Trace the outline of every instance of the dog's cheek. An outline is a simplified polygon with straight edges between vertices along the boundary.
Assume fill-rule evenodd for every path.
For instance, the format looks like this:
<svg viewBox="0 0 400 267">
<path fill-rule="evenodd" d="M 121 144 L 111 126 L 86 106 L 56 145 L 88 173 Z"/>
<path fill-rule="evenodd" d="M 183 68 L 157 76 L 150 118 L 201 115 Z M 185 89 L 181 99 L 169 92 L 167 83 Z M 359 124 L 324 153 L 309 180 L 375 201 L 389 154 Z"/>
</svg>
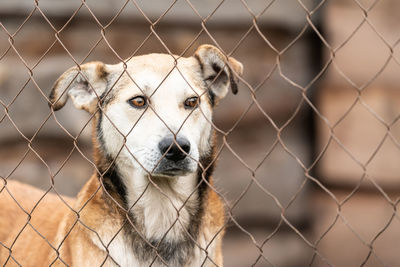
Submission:
<svg viewBox="0 0 400 267">
<path fill-rule="evenodd" d="M 159 134 L 161 131 L 157 125 L 157 120 L 153 120 L 145 116 L 140 119 L 137 123 L 132 123 L 129 135 L 127 137 L 126 142 L 126 146 L 129 154 L 127 155 L 135 168 L 140 169 L 144 168 L 146 173 L 152 171 L 155 166 L 158 162 L 161 155 L 158 150 Z M 151 132 L 147 131 L 152 128 Z"/>
<path fill-rule="evenodd" d="M 212 133 L 212 107 L 208 105 L 203 105 L 202 108 L 202 112 L 199 112 L 200 116 L 198 123 L 201 130 L 200 134 L 199 147 L 200 156 L 207 154 L 208 154 L 211 148 L 210 140 Z"/>
<path fill-rule="evenodd" d="M 187 137 L 191 139 L 192 146 L 195 145 L 197 150 L 197 155 L 200 157 L 208 153 L 210 149 L 210 143 L 209 145 L 210 136 L 212 131 L 212 127 L 208 120 L 203 116 L 207 114 L 205 114 L 198 112 L 199 116 L 196 120 L 190 121 L 187 125 L 186 129 L 182 129 L 187 133 Z"/>
<path fill-rule="evenodd" d="M 129 132 L 130 126 L 126 119 L 124 115 L 120 116 L 123 112 L 120 107 L 112 105 L 105 109 L 102 118 L 102 137 L 104 141 L 107 146 L 107 153 L 113 156 L 117 156 L 120 152 L 123 147 L 124 147 L 126 138 Z"/>
<path fill-rule="evenodd" d="M 211 148 L 210 140 L 211 140 L 212 128 L 210 124 L 208 123 L 207 122 L 204 128 L 204 132 L 201 134 L 200 139 L 199 151 L 201 155 L 205 155 L 208 154 Z"/>
<path fill-rule="evenodd" d="M 103 138 L 105 145 L 106 143 L 106 153 L 114 157 L 116 156 L 123 146 L 123 137 L 118 132 L 114 126 L 107 119 L 103 122 L 102 127 L 102 134 L 103 132 L 102 140 Z"/>
</svg>

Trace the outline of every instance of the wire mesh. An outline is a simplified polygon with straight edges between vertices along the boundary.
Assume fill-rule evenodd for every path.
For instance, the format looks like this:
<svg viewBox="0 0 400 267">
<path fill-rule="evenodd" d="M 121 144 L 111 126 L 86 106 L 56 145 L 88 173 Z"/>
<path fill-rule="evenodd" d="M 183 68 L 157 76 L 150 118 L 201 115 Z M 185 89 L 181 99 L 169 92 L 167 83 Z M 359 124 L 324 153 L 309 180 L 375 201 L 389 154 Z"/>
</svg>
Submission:
<svg viewBox="0 0 400 267">
<path fill-rule="evenodd" d="M 397 124 L 400 112 L 396 109 L 382 114 L 382 105 L 396 106 L 396 100 L 389 102 L 392 95 L 397 96 L 396 89 L 375 93 L 375 87 L 396 87 L 378 81 L 385 73 L 399 65 L 396 52 L 399 39 L 390 39 L 374 16 L 383 1 L 351 1 L 352 9 L 359 19 L 339 42 L 330 40 L 322 29 L 332 27 L 327 23 L 344 8 L 329 1 L 294 1 L 296 9 L 292 10 L 284 4 L 283 19 L 278 11 L 271 11 L 279 5 L 279 1 L 254 2 L 241 0 L 234 3 L 224 0 L 205 4 L 188 0 L 164 2 L 156 13 L 152 3 L 134 0 L 119 1 L 100 9 L 91 1 L 75 1 L 59 16 L 62 5 L 35 0 L 16 4 L 30 11 L 14 18 L 5 1 L 1 22 L 0 86 L 6 89 L 1 93 L 0 136 L 2 158 L 0 195 L 12 201 L 8 205 L 14 206 L 15 214 L 3 206 L 1 215 L 13 218 L 18 226 L 16 231 L 2 219 L 1 228 L 10 228 L 11 239 L 0 235 L 0 258 L 4 266 L 23 266 L 39 250 L 47 250 L 49 257 L 44 265 L 76 265 L 66 250 L 77 230 L 91 245 L 81 244 L 81 254 L 71 257 L 90 258 L 93 249 L 100 248 L 104 257 L 92 261 L 100 266 L 129 266 L 134 263 L 128 259 L 132 253 L 151 266 L 198 266 L 182 255 L 175 254 L 169 239 L 177 226 L 183 228 L 184 242 L 202 255 L 199 266 L 222 266 L 213 251 L 215 242 L 225 234 L 224 261 L 229 266 L 394 266 L 400 262 L 391 246 L 398 241 L 396 227 L 399 222 L 397 208 L 399 201 L 395 179 L 397 169 L 384 158 L 381 163 L 376 163 L 389 148 L 395 160 L 399 148 Z M 143 117 L 139 118 L 127 133 L 120 129 L 103 104 L 124 77 L 144 91 L 128 70 L 129 63 L 134 57 L 157 50 L 171 57 L 173 66 L 149 98 L 154 95 L 174 71 L 185 77 L 178 59 L 192 55 L 197 46 L 205 41 L 219 48 L 226 61 L 224 68 L 235 69 L 226 59 L 233 57 L 244 62 L 244 76 L 232 70 L 231 79 L 239 79 L 239 95 L 215 109 L 215 121 L 209 120 L 204 109 L 200 113 L 217 134 L 218 142 L 212 159 L 202 163 L 183 150 L 177 138 L 185 124 L 194 114 L 192 109 L 177 129 L 173 129 L 155 107 L 149 105 L 143 114 L 152 113 L 174 137 L 169 149 L 174 146 L 197 162 L 200 180 L 180 202 L 172 197 L 153 172 L 170 150 L 165 151 L 153 169 L 147 169 L 137 158 L 126 140 Z M 47 71 L 55 79 L 71 66 L 76 70 L 74 77 L 62 93 L 66 94 L 73 83 L 81 77 L 96 95 L 97 103 L 94 112 L 85 117 L 68 107 L 66 112 L 55 112 L 55 105 L 49 96 L 50 88 L 44 87 L 49 81 L 39 75 Z M 222 200 L 225 211 L 225 221 L 204 242 L 198 233 L 192 233 L 184 218 L 202 186 Z M 112 174 L 123 150 L 145 170 L 149 179 L 139 196 L 128 205 L 105 181 L 104 176 Z M 366 28 L 387 54 L 368 76 L 353 77 L 346 64 L 346 48 L 364 44 L 350 45 Z M 137 221 L 138 205 L 152 189 L 164 196 L 173 218 L 158 242 L 148 238 L 146 226 Z M 100 131 L 94 123 L 103 117 L 124 141 L 116 153 L 107 163 L 92 157 L 88 143 L 92 131 Z M 98 95 L 83 66 L 91 60 L 113 61 L 121 66 L 108 92 Z M 87 215 L 100 194 L 106 199 L 109 215 L 121 214 L 118 229 L 110 233 L 111 225 L 95 228 Z M 67 216 L 71 221 L 57 236 L 62 238 L 56 241 L 42 233 L 42 228 L 59 226 L 38 223 L 37 218 L 51 202 L 58 203 L 58 210 L 52 210 L 53 216 Z M 79 197 L 81 206 L 76 206 L 73 199 L 64 195 L 64 187 L 74 187 L 71 192 L 78 192 L 94 170 L 98 182 L 86 198 Z M 31 188 L 30 197 L 22 199 L 9 184 L 15 178 L 40 186 L 44 191 Z M 128 233 L 141 242 L 142 250 L 121 246 L 121 235 Z M 369 222 L 356 220 L 359 213 L 379 218 L 378 226 L 369 227 Z M 357 128 L 360 112 L 367 124 L 351 139 L 344 134 Z M 2 83 L 2 71 L 20 85 L 8 91 L 10 86 Z M 216 182 L 210 182 L 207 177 L 217 159 L 222 168 L 216 167 Z M 31 251 L 18 252 L 18 244 L 36 241 Z M 244 23 L 230 19 L 238 9 L 245 15 Z M 335 111 L 336 104 L 332 99 L 345 102 L 341 111 Z M 349 248 L 357 251 L 352 259 L 343 255 Z M 24 73 L 11 71 L 13 64 L 23 66 Z M 220 69 L 209 84 L 208 91 L 224 70 Z M 228 193 L 224 186 L 233 183 L 236 194 Z M 377 137 L 370 143 L 362 141 L 363 135 Z M 270 19 L 277 14 L 277 31 Z M 187 79 L 192 91 L 200 98 L 208 92 L 199 95 Z M 336 244 L 335 235 L 340 236 L 338 240 L 349 244 Z M 33 93 L 37 101 L 27 104 Z M 116 243 L 125 251 L 115 251 Z M 139 254 L 150 250 L 148 258 Z M 131 28 L 132 13 L 136 29 Z M 34 115 L 40 119 L 28 119 L 29 114 Z M 172 254 L 181 259 L 176 261 L 171 260 Z M 38 117 L 32 107 L 40 110 Z M 194 253 L 182 249 L 183 254 Z M 208 210 L 216 207 L 200 207 Z M 123 186 L 129 193 L 129 186 Z M 208 218 L 198 218 L 202 222 Z"/>
</svg>

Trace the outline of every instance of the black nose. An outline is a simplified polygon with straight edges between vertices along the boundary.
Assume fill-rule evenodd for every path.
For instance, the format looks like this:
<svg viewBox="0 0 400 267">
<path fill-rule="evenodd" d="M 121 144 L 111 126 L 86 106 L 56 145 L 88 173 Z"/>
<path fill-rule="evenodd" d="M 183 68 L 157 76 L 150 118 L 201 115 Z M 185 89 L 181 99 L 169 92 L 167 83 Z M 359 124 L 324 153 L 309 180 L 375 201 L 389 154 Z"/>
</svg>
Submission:
<svg viewBox="0 0 400 267">
<path fill-rule="evenodd" d="M 174 143 L 174 139 L 171 135 L 161 140 L 158 146 L 161 153 L 163 156 L 165 153 L 165 158 L 172 161 L 177 162 L 184 159 L 190 151 L 190 143 L 186 138 L 182 137 L 177 137 L 175 142 Z"/>
</svg>

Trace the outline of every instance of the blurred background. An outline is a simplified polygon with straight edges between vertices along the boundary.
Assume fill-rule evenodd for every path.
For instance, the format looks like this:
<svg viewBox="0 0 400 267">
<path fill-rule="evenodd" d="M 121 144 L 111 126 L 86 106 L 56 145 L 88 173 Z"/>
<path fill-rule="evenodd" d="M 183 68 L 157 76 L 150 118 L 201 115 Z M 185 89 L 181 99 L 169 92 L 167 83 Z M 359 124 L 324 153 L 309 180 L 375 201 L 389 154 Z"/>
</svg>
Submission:
<svg viewBox="0 0 400 267">
<path fill-rule="evenodd" d="M 244 64 L 244 73 L 238 95 L 229 95 L 215 110 L 215 125 L 229 134 L 220 154 L 215 175 L 218 190 L 225 197 L 229 218 L 224 245 L 225 266 L 400 266 L 400 225 L 398 209 L 400 190 L 400 107 L 399 74 L 400 2 L 393 0 L 332 0 L 328 1 L 310 0 L 287 1 L 231 0 L 126 1 L 74 0 L 0 0 L 0 178 L 20 180 L 44 189 L 50 189 L 50 177 L 54 175 L 57 191 L 73 197 L 92 174 L 90 130 L 90 118 L 85 112 L 74 109 L 70 103 L 52 116 L 46 99 L 55 80 L 69 67 L 93 60 L 115 63 L 134 55 L 158 52 L 191 56 L 199 44 L 208 43 L 217 45 Z"/>
</svg>

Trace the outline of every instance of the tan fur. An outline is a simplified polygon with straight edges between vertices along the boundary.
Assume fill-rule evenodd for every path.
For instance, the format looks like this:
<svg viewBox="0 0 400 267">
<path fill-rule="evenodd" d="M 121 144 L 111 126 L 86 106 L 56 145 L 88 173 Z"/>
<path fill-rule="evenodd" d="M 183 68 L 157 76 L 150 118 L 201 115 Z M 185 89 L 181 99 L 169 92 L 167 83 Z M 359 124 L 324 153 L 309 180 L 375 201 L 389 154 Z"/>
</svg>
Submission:
<svg viewBox="0 0 400 267">
<path fill-rule="evenodd" d="M 55 266 L 116 266 L 108 251 L 115 247 L 111 246 L 118 242 L 118 255 L 124 257 L 125 253 L 133 253 L 132 248 L 121 230 L 126 223 L 130 224 L 128 213 L 124 208 L 123 199 L 116 190 L 106 191 L 96 171 L 75 199 L 44 192 L 30 186 L 9 180 L 0 192 L 0 264 L 8 266 Z M 98 170 L 107 170 L 109 162 L 99 143 L 96 125 L 100 118 L 100 112 L 96 112 L 100 95 L 107 92 L 107 75 L 113 74 L 114 79 L 119 76 L 120 80 L 113 89 L 113 98 L 108 99 L 109 103 L 119 100 L 131 92 L 127 89 L 134 84 L 127 74 L 121 75 L 124 71 L 121 64 L 109 65 L 99 62 L 92 62 L 81 66 L 70 68 L 57 80 L 50 96 L 51 108 L 55 110 L 64 107 L 69 95 L 76 107 L 95 114 L 93 122 L 93 134 L 94 158 Z M 204 87 L 205 78 L 199 75 L 215 75 L 215 68 L 224 69 L 226 76 L 218 85 L 210 83 L 210 87 L 217 101 L 226 95 L 229 85 L 233 80 L 231 70 L 237 75 L 242 75 L 243 65 L 234 59 L 227 57 L 215 47 L 208 45 L 199 46 L 194 57 L 180 59 L 177 67 L 188 78 L 187 82 L 194 91 L 187 92 L 189 97 L 197 90 Z M 205 261 L 205 266 L 223 265 L 223 261 L 221 245 L 225 222 L 223 205 L 217 194 L 208 185 L 203 193 L 201 208 L 201 218 L 196 218 L 199 222 L 198 234 L 196 242 L 203 249 L 210 247 L 207 253 L 210 258 Z M 132 73 L 137 69 L 149 68 L 163 75 L 167 74 L 177 63 L 173 56 L 152 54 L 144 57 L 137 57 L 129 63 L 127 70 Z M 198 266 L 190 261 L 200 261 L 204 252 L 195 247 L 192 258 L 188 259 L 187 266 Z M 212 104 L 207 102 L 207 95 L 203 93 L 203 97 L 211 113 Z M 209 183 L 213 185 L 212 177 L 209 177 Z M 210 138 L 215 141 L 215 133 Z M 193 116 L 199 117 L 202 113 Z M 154 62 L 158 62 L 155 68 Z"/>
<path fill-rule="evenodd" d="M 243 74 L 243 65 L 233 57 L 227 57 L 217 48 L 211 45 L 202 45 L 196 50 L 195 55 L 198 55 L 200 58 L 205 56 L 203 55 L 211 52 L 216 54 L 221 60 L 226 62 L 231 69 L 239 76 Z M 228 59 L 227 61 L 224 59 Z"/>
<path fill-rule="evenodd" d="M 107 258 L 107 253 L 98 249 L 89 237 L 97 239 L 97 235 L 88 229 L 95 231 L 101 236 L 109 234 L 111 236 L 115 235 L 120 229 L 125 218 L 122 211 L 110 200 L 106 200 L 104 192 L 96 176 L 92 176 L 83 188 L 75 201 L 64 196 L 62 198 L 72 205 L 75 211 L 79 210 L 85 205 L 81 212 L 77 223 L 77 216 L 61 201 L 59 197 L 51 193 L 46 195 L 33 211 L 28 225 L 24 228 L 28 221 L 28 217 L 5 190 L 0 194 L 0 242 L 9 248 L 14 243 L 11 255 L 21 266 L 47 266 L 53 262 L 57 266 L 65 266 L 60 260 L 71 266 L 99 266 Z M 217 240 L 217 255 L 213 260 L 218 266 L 222 266 L 222 255 L 221 250 L 222 228 L 224 224 L 224 216 L 223 205 L 214 191 L 210 190 L 204 206 L 205 212 L 200 232 L 212 236 L 218 233 Z M 29 213 L 37 202 L 44 194 L 44 192 L 27 185 L 16 182 L 8 182 L 7 188 L 20 205 Z M 0 247 L 0 264 L 4 265 L 9 255 L 9 251 L 5 247 Z M 64 240 L 59 250 L 59 256 L 57 260 L 57 253 L 39 234 L 34 231 L 33 226 L 55 248 L 59 247 L 62 241 Z M 7 266 L 18 266 L 11 257 L 8 261 Z M 82 249 L 86 255 L 81 255 Z M 107 261 L 106 267 L 111 262 Z M 102 240 L 106 242 L 110 240 Z"/>
</svg>

